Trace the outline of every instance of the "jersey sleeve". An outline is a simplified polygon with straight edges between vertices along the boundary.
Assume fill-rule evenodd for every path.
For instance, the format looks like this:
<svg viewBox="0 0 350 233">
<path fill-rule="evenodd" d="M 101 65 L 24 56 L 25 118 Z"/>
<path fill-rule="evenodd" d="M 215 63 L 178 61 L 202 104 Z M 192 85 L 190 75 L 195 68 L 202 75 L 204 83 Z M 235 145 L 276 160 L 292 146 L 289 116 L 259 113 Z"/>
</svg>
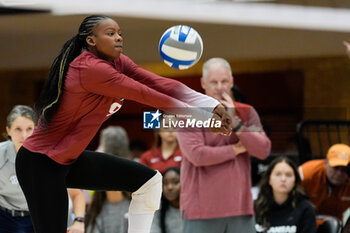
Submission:
<svg viewBox="0 0 350 233">
<path fill-rule="evenodd" d="M 140 67 L 134 63 L 131 59 L 126 56 L 122 56 L 123 62 L 123 68 L 128 76 L 137 81 L 144 84 L 153 89 L 177 99 L 182 101 L 186 103 L 191 106 L 196 107 L 207 108 L 210 113 L 219 103 L 216 99 L 193 90 L 182 83 L 176 80 L 159 76 Z"/>
<path fill-rule="evenodd" d="M 143 84 L 133 79 L 118 71 L 110 64 L 102 60 L 96 60 L 96 62 L 87 68 L 82 70 L 80 76 L 80 81 L 83 88 L 88 91 L 97 94 L 117 98 L 123 98 L 135 101 L 153 107 L 163 109 L 179 109 L 189 107 L 186 103 L 175 98 Z"/>
</svg>

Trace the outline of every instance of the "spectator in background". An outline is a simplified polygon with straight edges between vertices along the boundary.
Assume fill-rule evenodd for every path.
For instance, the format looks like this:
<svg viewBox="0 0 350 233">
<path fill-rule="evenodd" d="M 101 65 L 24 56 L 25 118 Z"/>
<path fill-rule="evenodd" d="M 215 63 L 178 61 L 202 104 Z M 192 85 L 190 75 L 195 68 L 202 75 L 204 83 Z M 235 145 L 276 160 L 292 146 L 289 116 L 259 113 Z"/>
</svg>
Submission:
<svg viewBox="0 0 350 233">
<path fill-rule="evenodd" d="M 263 175 L 260 182 L 260 191 L 257 199 L 255 203 L 256 223 L 256 229 L 257 233 L 264 232 L 268 233 L 273 232 L 313 233 L 316 231 L 316 218 L 314 210 L 311 203 L 307 198 L 305 192 L 302 187 L 300 178 L 296 166 L 293 161 L 286 157 L 278 157 L 269 164 L 266 172 Z"/>
<path fill-rule="evenodd" d="M 5 136 L 8 140 L 0 143 L 0 228 L 0 233 L 23 233 L 21 232 L 29 233 L 34 232 L 26 200 L 17 180 L 15 168 L 15 161 L 16 153 L 22 145 L 25 139 L 31 135 L 37 122 L 37 119 L 34 111 L 31 107 L 23 105 L 15 105 L 7 117 L 6 130 Z M 70 233 L 84 233 L 84 226 L 85 202 L 80 190 L 75 189 L 71 191 L 70 190 L 68 198 L 72 198 L 72 211 L 77 218 L 73 221 L 69 218 L 67 221 L 69 226 L 68 231 Z"/>
<path fill-rule="evenodd" d="M 105 152 L 110 154 L 117 155 L 121 157 L 130 159 L 131 157 L 131 153 L 129 149 L 129 139 L 127 133 L 122 127 L 116 126 L 110 126 L 100 132 L 100 139 L 98 148 L 95 150 L 98 152 Z M 92 191 L 85 191 L 84 189 L 85 196 L 89 196 L 89 205 L 91 202 L 91 195 Z M 102 197 L 99 193 L 100 198 L 105 198 L 105 195 L 102 195 Z"/>
<path fill-rule="evenodd" d="M 320 159 L 307 161 L 299 167 L 299 171 L 303 186 L 315 207 L 318 215 L 329 215 L 342 219 L 344 211 L 350 207 L 350 184 L 349 175 L 347 172 L 347 166 L 350 161 L 350 147 L 345 144 L 334 144 L 329 149 L 327 153 L 327 159 Z"/>
<path fill-rule="evenodd" d="M 96 191 L 93 195 L 92 200 L 88 209 L 86 223 L 87 228 L 86 233 L 127 233 L 127 215 L 130 202 L 130 193 L 118 191 Z M 129 141 L 127 133 L 122 127 L 116 126 L 110 126 L 101 131 L 99 151 L 124 158 L 130 159 L 129 145 Z"/>
<path fill-rule="evenodd" d="M 100 138 L 100 143 L 97 150 L 96 151 L 100 152 L 104 152 L 109 154 L 116 155 L 120 157 L 130 159 L 129 140 L 128 135 L 124 128 L 123 128 L 119 126 L 110 126 L 101 131 Z"/>
<path fill-rule="evenodd" d="M 183 222 L 180 215 L 180 211 L 179 207 L 180 203 L 180 191 L 181 187 L 180 182 L 180 167 L 168 167 L 163 174 L 163 193 L 161 201 L 161 206 L 159 210 L 155 214 L 152 225 L 151 229 L 151 233 L 183 233 Z"/>
<path fill-rule="evenodd" d="M 25 139 L 32 134 L 35 125 L 37 121 L 35 114 L 32 108 L 24 105 L 16 105 L 7 116 L 6 130 L 7 134 L 5 135 L 8 140 L 0 143 L 0 221 L 0 232 L 2 233 L 6 232 L 17 233 L 25 232 L 30 233 L 34 232 L 26 200 L 17 179 L 15 169 L 15 159 L 17 151 L 22 145 Z"/>
<path fill-rule="evenodd" d="M 147 151 L 143 153 L 140 159 L 140 163 L 148 166 L 155 170 L 157 170 L 162 173 L 169 167 L 176 166 L 181 166 L 182 156 L 177 140 L 176 133 L 173 129 L 161 129 L 156 132 L 156 144 L 155 142 L 156 147 Z"/>
<path fill-rule="evenodd" d="M 117 191 L 95 191 L 93 195 L 91 204 L 89 206 L 86 218 L 87 233 L 127 233 L 127 216 L 128 210 L 130 203 L 130 199 L 129 195 L 125 192 Z"/>
<path fill-rule="evenodd" d="M 252 106 L 234 101 L 231 96 L 231 89 L 234 84 L 231 68 L 227 61 L 221 58 L 213 58 L 204 63 L 201 84 L 206 94 L 219 100 L 235 117 L 233 121 L 233 131 L 229 137 L 215 134 L 204 130 L 190 130 L 178 132 L 178 140 L 183 156 L 181 168 L 181 185 L 180 208 L 184 218 L 184 233 L 192 233 L 196 232 L 205 233 L 255 233 L 254 211 L 251 190 L 250 163 L 250 154 L 260 159 L 265 159 L 270 152 L 271 143 L 262 128 L 258 114 Z"/>
</svg>

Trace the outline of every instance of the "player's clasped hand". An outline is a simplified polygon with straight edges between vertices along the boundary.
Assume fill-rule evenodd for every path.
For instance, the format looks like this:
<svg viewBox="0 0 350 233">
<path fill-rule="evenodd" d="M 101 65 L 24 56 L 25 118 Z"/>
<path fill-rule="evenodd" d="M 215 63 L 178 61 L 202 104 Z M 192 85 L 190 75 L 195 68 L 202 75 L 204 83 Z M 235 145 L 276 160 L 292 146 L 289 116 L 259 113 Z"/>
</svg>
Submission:
<svg viewBox="0 0 350 233">
<path fill-rule="evenodd" d="M 222 124 L 220 129 L 212 128 L 212 132 L 221 134 L 226 136 L 230 136 L 232 132 L 232 116 L 229 114 L 228 113 L 225 108 L 222 104 L 220 104 L 214 109 L 213 114 L 214 112 L 214 117 L 216 120 L 220 120 Z"/>
</svg>

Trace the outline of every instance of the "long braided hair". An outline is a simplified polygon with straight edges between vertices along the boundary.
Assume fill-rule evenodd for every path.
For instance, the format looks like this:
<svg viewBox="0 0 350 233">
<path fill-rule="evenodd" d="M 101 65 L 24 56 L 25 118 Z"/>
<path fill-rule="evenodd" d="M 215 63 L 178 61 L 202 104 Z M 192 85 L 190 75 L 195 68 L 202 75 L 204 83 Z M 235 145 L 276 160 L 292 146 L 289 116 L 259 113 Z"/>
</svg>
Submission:
<svg viewBox="0 0 350 233">
<path fill-rule="evenodd" d="M 76 57 L 80 55 L 83 49 L 87 49 L 88 47 L 86 40 L 86 36 L 93 35 L 93 29 L 102 21 L 111 17 L 103 15 L 92 15 L 85 18 L 81 24 L 79 30 L 77 34 L 67 41 L 64 44 L 62 49 L 59 54 L 54 60 L 51 66 L 50 71 L 45 83 L 42 91 L 39 98 L 34 106 L 36 114 L 38 115 L 42 125 L 46 127 L 50 122 L 60 106 L 61 96 L 69 65 Z"/>
<path fill-rule="evenodd" d="M 273 192 L 272 188 L 269 184 L 270 177 L 273 170 L 278 163 L 284 162 L 288 164 L 292 168 L 295 178 L 295 184 L 293 188 L 289 194 L 289 200 L 291 200 L 292 207 L 296 208 L 297 203 L 302 199 L 308 199 L 305 192 L 301 185 L 301 179 L 297 170 L 297 167 L 293 161 L 287 157 L 281 156 L 273 160 L 269 165 L 267 169 L 264 173 L 260 181 L 259 186 L 260 189 L 258 197 L 255 203 L 256 221 L 259 224 L 264 227 L 266 231 L 270 228 L 270 219 L 269 217 L 271 209 L 274 203 Z"/>
</svg>

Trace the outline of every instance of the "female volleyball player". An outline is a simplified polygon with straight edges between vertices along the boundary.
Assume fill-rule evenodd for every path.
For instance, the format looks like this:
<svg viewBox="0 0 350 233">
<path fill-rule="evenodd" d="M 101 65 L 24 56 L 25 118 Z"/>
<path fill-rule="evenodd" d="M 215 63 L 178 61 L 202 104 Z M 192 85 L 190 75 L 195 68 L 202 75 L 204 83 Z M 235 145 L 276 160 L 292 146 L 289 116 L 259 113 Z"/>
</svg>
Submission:
<svg viewBox="0 0 350 233">
<path fill-rule="evenodd" d="M 27 200 L 34 227 L 36 233 L 66 233 L 67 209 L 67 187 L 95 190 L 120 190 L 132 192 L 132 199 L 129 210 L 129 233 L 144 233 L 149 232 L 154 212 L 158 209 L 162 190 L 161 175 L 157 172 L 138 163 L 101 153 L 84 150 L 103 122 L 120 108 L 124 98 L 132 100 L 161 109 L 166 109 L 175 113 L 183 111 L 190 106 L 198 106 L 210 108 L 216 117 L 224 122 L 225 127 L 221 129 L 223 133 L 230 133 L 230 118 L 216 100 L 192 90 L 179 82 L 161 77 L 142 69 L 126 56 L 122 54 L 123 41 L 120 28 L 116 22 L 109 17 L 100 15 L 93 15 L 84 19 L 77 34 L 65 43 L 60 53 L 54 61 L 40 99 L 36 104 L 36 110 L 39 117 L 39 122 L 32 135 L 24 143 L 18 153 L 16 161 L 16 168 L 18 179 Z"/>
</svg>

